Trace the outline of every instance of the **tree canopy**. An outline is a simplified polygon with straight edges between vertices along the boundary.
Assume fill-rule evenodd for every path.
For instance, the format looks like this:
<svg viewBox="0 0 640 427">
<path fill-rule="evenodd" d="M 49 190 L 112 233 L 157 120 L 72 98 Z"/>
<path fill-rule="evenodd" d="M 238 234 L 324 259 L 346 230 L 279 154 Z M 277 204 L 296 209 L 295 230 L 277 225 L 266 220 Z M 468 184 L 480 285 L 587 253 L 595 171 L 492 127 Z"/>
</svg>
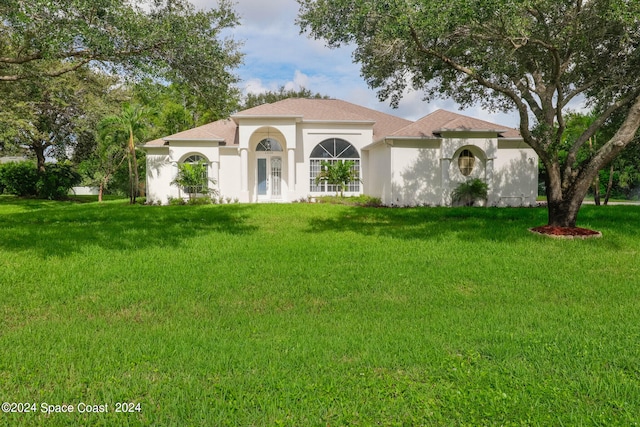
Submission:
<svg viewBox="0 0 640 427">
<path fill-rule="evenodd" d="M 610 162 L 635 138 L 640 122 L 640 3 L 634 0 L 452 0 L 445 1 L 409 0 L 298 0 L 301 6 L 299 22 L 303 30 L 335 47 L 344 44 L 355 44 L 354 60 L 361 64 L 362 74 L 370 86 L 379 90 L 379 96 L 396 106 L 408 88 L 424 90 L 426 100 L 447 96 L 464 106 L 477 103 L 491 110 L 516 111 L 520 119 L 520 131 L 524 139 L 538 154 L 547 171 L 546 186 L 550 225 L 575 227 L 579 208 L 598 170 Z M 566 116 L 579 101 L 595 108 L 597 117 L 566 149 Z M 623 114 L 623 119 L 610 139 L 583 159 L 578 159 L 579 151 L 599 129 L 609 123 L 616 114 Z"/>
<path fill-rule="evenodd" d="M 327 99 L 330 97 L 319 93 L 314 93 L 310 90 L 303 87 L 298 90 L 292 89 L 286 89 L 283 85 L 276 91 L 268 91 L 264 93 L 255 94 L 251 93 L 247 94 L 241 109 L 247 109 L 261 105 L 271 103 L 290 98 L 302 98 L 323 99 Z"/>
<path fill-rule="evenodd" d="M 207 11 L 197 11 L 188 0 L 142 0 L 134 2 L 123 0 L 4 0 L 0 5 L 0 83 L 59 76 L 89 65 L 118 75 L 135 77 L 146 76 L 178 83 L 188 83 L 190 90 L 205 101 L 207 105 L 224 115 L 230 112 L 229 95 L 237 79 L 232 70 L 241 63 L 238 43 L 230 39 L 221 39 L 221 31 L 237 24 L 238 20 L 229 0 L 220 0 L 217 7 Z"/>
<path fill-rule="evenodd" d="M 95 148 L 95 128 L 104 115 L 112 113 L 114 106 L 121 102 L 126 92 L 115 86 L 117 79 L 93 71 L 87 67 L 55 78 L 45 77 L 8 83 L 0 83 L 0 152 L 8 154 L 30 154 L 36 157 L 39 170 L 44 170 L 46 157 L 54 158 L 60 161 L 73 157 L 82 157 Z"/>
</svg>

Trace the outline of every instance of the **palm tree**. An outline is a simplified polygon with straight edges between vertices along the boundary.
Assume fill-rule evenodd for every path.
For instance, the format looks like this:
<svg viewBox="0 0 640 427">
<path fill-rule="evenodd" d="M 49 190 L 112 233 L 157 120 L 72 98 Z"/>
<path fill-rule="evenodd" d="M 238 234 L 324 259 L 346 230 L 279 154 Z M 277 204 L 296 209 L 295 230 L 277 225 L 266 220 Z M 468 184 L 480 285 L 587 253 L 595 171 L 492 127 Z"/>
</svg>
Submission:
<svg viewBox="0 0 640 427">
<path fill-rule="evenodd" d="M 322 161 L 321 164 L 322 165 L 320 173 L 316 176 L 315 180 L 316 184 L 323 181 L 327 182 L 328 184 L 337 186 L 340 190 L 341 197 L 344 197 L 344 190 L 351 182 L 360 181 L 359 172 L 354 168 L 355 162 L 338 160 L 334 162 Z M 338 195 L 338 191 L 336 191 L 336 196 Z"/>
<path fill-rule="evenodd" d="M 452 192 L 452 198 L 453 202 L 460 202 L 465 206 L 472 206 L 476 200 L 486 200 L 488 193 L 488 184 L 477 178 L 471 179 L 458 185 Z"/>
<path fill-rule="evenodd" d="M 142 139 L 146 125 L 146 119 L 150 113 L 142 106 L 125 103 L 119 115 L 106 118 L 104 124 L 104 129 L 108 132 L 115 134 L 114 137 L 126 143 L 130 187 L 129 191 L 131 204 L 135 203 L 138 194 L 139 186 L 139 179 L 136 149 L 136 140 Z"/>
<path fill-rule="evenodd" d="M 212 178 L 207 178 L 206 170 L 207 166 L 203 161 L 196 163 L 183 163 L 178 165 L 178 175 L 172 182 L 172 184 L 177 185 L 187 191 L 189 196 L 189 200 L 192 201 L 197 193 L 217 195 L 217 190 L 209 188 L 209 182 L 215 185 L 216 181 Z"/>
</svg>

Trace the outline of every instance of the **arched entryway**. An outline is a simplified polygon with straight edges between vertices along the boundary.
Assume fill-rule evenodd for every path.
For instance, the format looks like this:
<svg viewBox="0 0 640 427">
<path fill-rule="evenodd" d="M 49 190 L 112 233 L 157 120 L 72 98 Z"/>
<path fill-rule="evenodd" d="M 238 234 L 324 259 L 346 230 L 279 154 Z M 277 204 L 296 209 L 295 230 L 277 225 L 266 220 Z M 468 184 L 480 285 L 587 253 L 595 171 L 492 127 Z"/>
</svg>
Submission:
<svg viewBox="0 0 640 427">
<path fill-rule="evenodd" d="M 256 195 L 258 201 L 274 201 L 281 200 L 283 196 L 283 163 L 284 152 L 282 146 L 276 139 L 268 137 L 261 140 L 257 145 L 255 150 L 256 166 Z"/>
</svg>

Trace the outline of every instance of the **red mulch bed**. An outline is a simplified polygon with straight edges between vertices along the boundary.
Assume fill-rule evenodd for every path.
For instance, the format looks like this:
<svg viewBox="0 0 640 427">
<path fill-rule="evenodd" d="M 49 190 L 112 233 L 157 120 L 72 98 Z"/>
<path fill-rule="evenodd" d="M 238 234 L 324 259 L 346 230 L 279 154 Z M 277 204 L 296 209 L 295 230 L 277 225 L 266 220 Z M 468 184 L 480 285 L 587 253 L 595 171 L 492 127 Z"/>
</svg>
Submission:
<svg viewBox="0 0 640 427">
<path fill-rule="evenodd" d="M 603 235 L 597 231 L 579 227 L 565 227 L 551 226 L 547 225 L 545 226 L 541 226 L 529 229 L 532 232 L 552 237 L 567 238 L 581 238 L 600 237 Z"/>
</svg>

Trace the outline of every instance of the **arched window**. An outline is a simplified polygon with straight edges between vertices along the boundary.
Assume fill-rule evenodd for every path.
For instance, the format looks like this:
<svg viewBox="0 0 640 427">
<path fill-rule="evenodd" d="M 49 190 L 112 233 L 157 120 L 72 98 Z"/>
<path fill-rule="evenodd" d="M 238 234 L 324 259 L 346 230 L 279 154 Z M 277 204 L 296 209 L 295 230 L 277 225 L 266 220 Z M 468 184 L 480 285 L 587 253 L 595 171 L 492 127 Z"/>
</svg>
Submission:
<svg viewBox="0 0 640 427">
<path fill-rule="evenodd" d="M 465 148 L 460 154 L 458 158 L 458 163 L 459 169 L 463 176 L 469 176 L 472 172 L 474 168 L 475 162 L 475 157 L 471 151 Z"/>
<path fill-rule="evenodd" d="M 203 165 L 202 172 L 202 185 L 192 186 L 183 188 L 183 192 L 190 194 L 206 194 L 208 191 L 208 164 L 206 158 L 198 154 L 194 154 L 186 158 L 182 163 L 184 164 L 199 165 Z"/>
<path fill-rule="evenodd" d="M 337 138 L 332 138 L 323 141 L 312 150 L 310 157 L 310 192 L 336 192 L 336 186 L 324 182 L 316 183 L 315 178 L 320 173 L 323 161 L 333 163 L 340 160 L 344 161 L 349 160 L 354 163 L 353 169 L 359 173 L 360 171 L 360 158 L 358 152 L 355 147 L 345 140 Z M 347 188 L 347 192 L 360 192 L 360 181 L 352 181 Z"/>
<path fill-rule="evenodd" d="M 259 142 L 256 148 L 256 151 L 263 152 L 279 152 L 283 151 L 281 145 L 277 140 L 270 138 L 266 138 Z"/>
</svg>

